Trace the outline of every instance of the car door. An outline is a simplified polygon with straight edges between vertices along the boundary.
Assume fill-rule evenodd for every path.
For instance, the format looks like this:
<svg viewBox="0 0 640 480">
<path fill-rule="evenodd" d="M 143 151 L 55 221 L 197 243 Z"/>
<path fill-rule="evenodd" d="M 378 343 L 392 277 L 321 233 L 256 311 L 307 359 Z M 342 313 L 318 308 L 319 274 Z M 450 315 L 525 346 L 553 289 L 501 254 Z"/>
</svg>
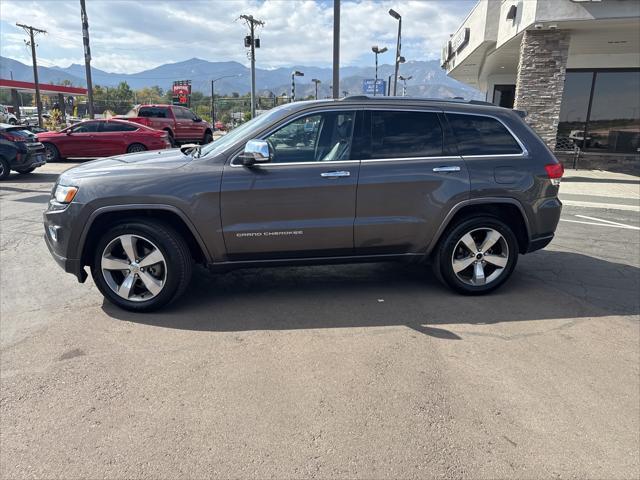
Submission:
<svg viewBox="0 0 640 480">
<path fill-rule="evenodd" d="M 176 139 L 183 141 L 192 139 L 191 129 L 193 123 L 190 117 L 190 112 L 184 108 L 175 106 L 173 108 L 173 112 L 175 116 L 176 134 Z"/>
<path fill-rule="evenodd" d="M 357 206 L 354 234 L 356 254 L 392 254 L 419 253 L 426 249 L 449 210 L 457 203 L 469 197 L 469 177 L 464 160 L 457 154 L 451 140 L 451 136 L 445 117 L 437 110 L 404 110 L 381 109 L 367 111 L 365 116 L 369 119 L 370 145 L 370 156 L 362 160 L 357 193 Z"/>
<path fill-rule="evenodd" d="M 70 128 L 64 135 L 61 133 L 59 141 L 62 148 L 59 148 L 61 155 L 68 157 L 90 158 L 102 156 L 101 151 L 101 145 L 96 142 L 96 137 L 99 127 L 99 122 L 95 121 L 82 122 Z"/>
<path fill-rule="evenodd" d="M 129 133 L 127 133 L 136 129 L 129 125 L 115 121 L 108 121 L 106 122 L 101 122 L 99 130 L 96 134 L 96 144 L 100 145 L 101 156 L 111 156 L 126 153 L 128 145 L 132 142 L 128 139 Z"/>
<path fill-rule="evenodd" d="M 352 109 L 308 113 L 287 121 L 260 138 L 268 140 L 273 160 L 268 163 L 248 167 L 241 164 L 236 157 L 224 167 L 221 191 L 221 215 L 223 232 L 228 258 L 232 260 L 240 260 L 348 255 L 353 254 L 353 226 L 355 215 L 356 190 L 361 152 L 363 132 L 360 113 Z"/>
</svg>

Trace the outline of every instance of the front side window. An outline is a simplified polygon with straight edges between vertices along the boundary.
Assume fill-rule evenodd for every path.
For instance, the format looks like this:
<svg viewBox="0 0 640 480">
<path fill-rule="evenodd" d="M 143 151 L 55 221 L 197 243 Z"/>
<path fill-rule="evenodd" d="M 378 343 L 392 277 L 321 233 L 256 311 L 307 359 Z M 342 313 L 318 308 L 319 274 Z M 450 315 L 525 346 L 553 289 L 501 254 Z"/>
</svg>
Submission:
<svg viewBox="0 0 640 480">
<path fill-rule="evenodd" d="M 305 162 L 337 161 L 350 159 L 355 118 L 355 112 L 324 112 L 303 117 L 290 122 L 265 138 L 270 146 L 272 154 L 272 163 Z"/>
<path fill-rule="evenodd" d="M 455 114 L 447 114 L 447 118 L 457 140 L 459 154 L 463 156 L 467 155 L 480 155 L 521 154 L 522 150 L 516 140 L 501 122 L 495 118 L 477 115 Z"/>
<path fill-rule="evenodd" d="M 76 126 L 72 127 L 72 132 L 75 133 L 94 133 L 98 131 L 98 126 L 99 126 L 97 122 L 84 122 L 82 123 L 81 123 Z"/>
<path fill-rule="evenodd" d="M 443 156 L 443 132 L 436 112 L 373 111 L 371 117 L 372 126 L 371 133 L 371 157 L 374 159 L 413 158 L 439 156 Z"/>
</svg>

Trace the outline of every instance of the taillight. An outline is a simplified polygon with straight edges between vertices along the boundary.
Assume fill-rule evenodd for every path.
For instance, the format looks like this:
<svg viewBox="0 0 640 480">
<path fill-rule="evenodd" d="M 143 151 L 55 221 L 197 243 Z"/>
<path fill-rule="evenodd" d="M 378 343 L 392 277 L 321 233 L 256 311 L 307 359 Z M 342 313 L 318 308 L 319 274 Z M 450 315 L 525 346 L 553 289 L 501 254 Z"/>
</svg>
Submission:
<svg viewBox="0 0 640 480">
<path fill-rule="evenodd" d="M 549 164 L 545 165 L 545 169 L 553 185 L 559 185 L 564 172 L 564 166 L 560 163 L 555 163 L 553 164 Z"/>
<path fill-rule="evenodd" d="M 26 137 L 11 134 L 10 132 L 5 132 L 1 134 L 2 137 L 9 141 L 14 142 L 24 142 L 28 140 Z"/>
</svg>

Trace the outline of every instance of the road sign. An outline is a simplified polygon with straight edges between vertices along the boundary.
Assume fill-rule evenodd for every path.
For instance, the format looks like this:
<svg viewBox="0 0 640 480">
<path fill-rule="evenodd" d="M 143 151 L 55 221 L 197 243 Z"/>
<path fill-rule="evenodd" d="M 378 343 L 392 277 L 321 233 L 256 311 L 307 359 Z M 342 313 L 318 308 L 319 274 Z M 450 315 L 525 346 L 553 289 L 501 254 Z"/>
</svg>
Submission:
<svg viewBox="0 0 640 480">
<path fill-rule="evenodd" d="M 382 79 L 378 79 L 376 84 L 376 79 L 365 79 L 362 83 L 362 91 L 364 94 L 373 95 L 375 92 L 375 95 L 385 95 L 386 91 L 386 81 Z"/>
</svg>

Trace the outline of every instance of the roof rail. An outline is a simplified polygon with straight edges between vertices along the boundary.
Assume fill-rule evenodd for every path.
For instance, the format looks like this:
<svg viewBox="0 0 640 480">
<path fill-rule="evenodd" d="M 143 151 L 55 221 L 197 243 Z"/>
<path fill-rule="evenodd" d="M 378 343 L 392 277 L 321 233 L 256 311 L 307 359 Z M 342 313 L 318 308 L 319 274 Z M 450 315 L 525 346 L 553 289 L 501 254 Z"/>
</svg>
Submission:
<svg viewBox="0 0 640 480">
<path fill-rule="evenodd" d="M 443 103 L 458 103 L 478 105 L 497 106 L 489 102 L 478 100 L 469 100 L 459 97 L 451 98 L 447 99 L 439 98 L 414 97 L 390 96 L 380 96 L 358 95 L 351 95 L 353 96 L 342 97 L 341 101 L 361 101 L 365 100 L 382 101 L 398 100 L 399 99 L 414 101 L 434 102 Z"/>
</svg>

